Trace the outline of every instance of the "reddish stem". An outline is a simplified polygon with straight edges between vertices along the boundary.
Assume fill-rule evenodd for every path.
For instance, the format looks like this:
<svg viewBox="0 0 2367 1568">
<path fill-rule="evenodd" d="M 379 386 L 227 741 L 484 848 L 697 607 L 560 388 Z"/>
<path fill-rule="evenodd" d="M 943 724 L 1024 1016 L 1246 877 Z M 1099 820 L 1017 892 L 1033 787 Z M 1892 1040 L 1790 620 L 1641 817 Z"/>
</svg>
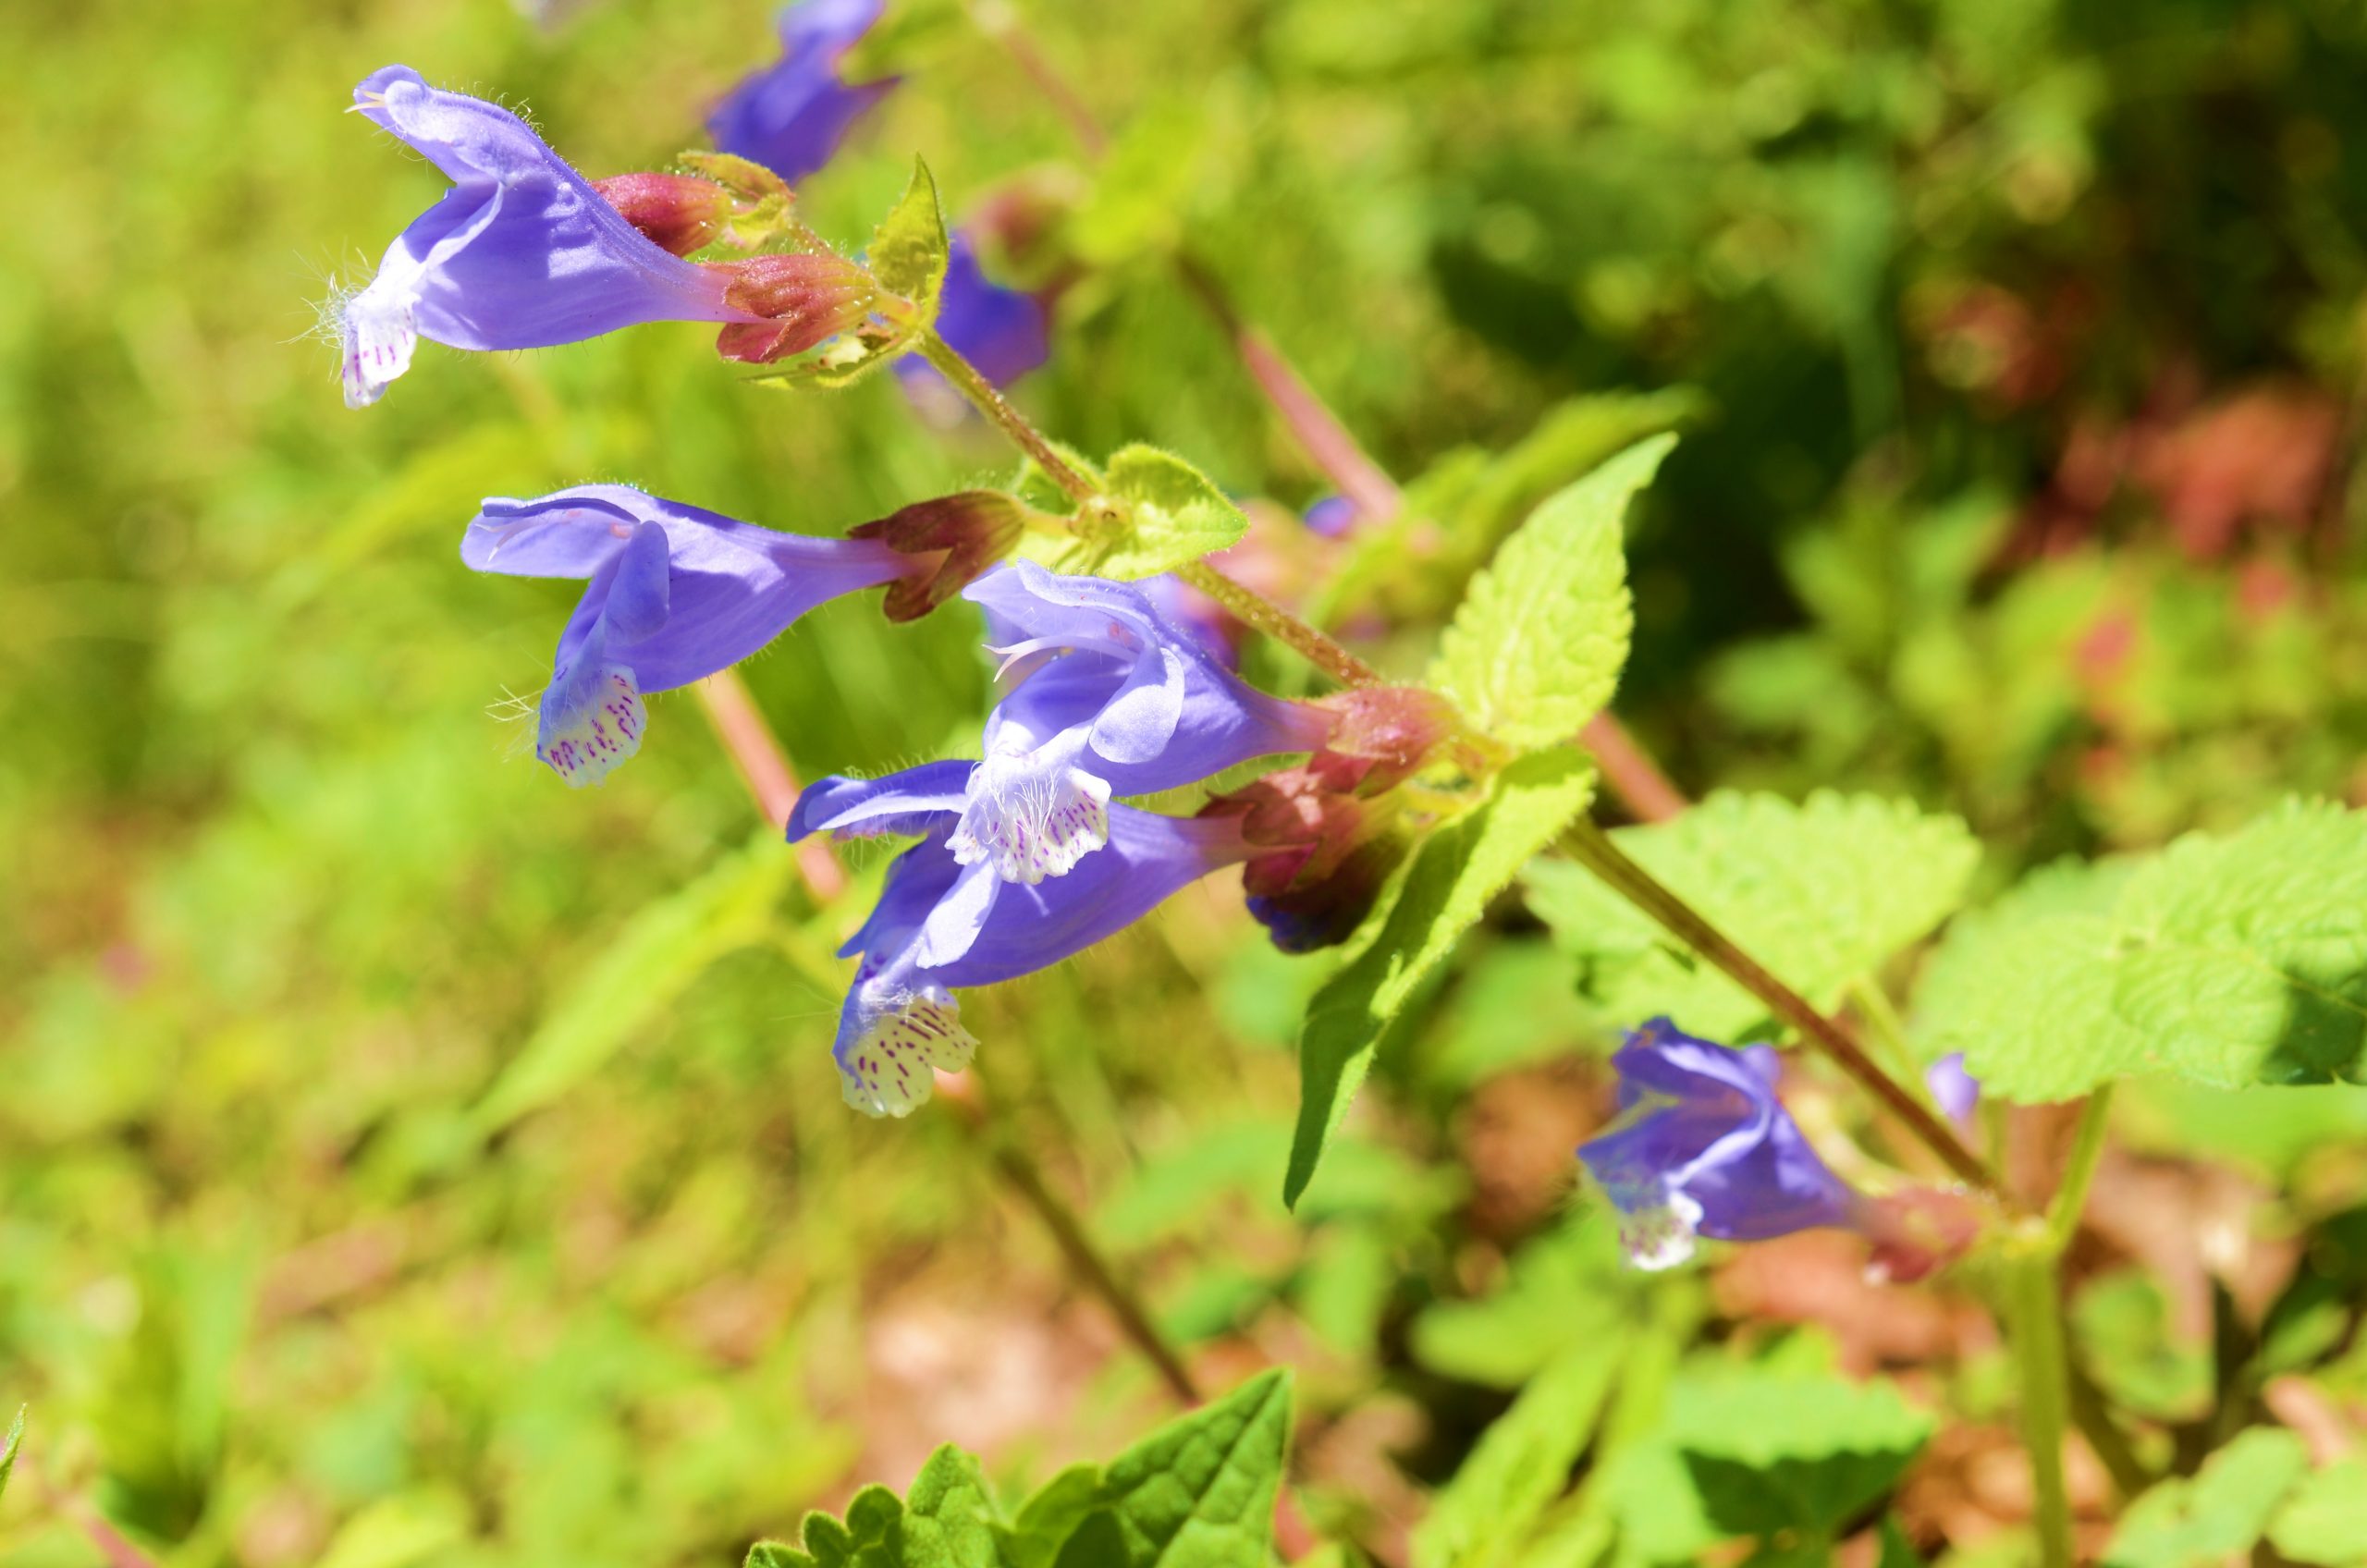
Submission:
<svg viewBox="0 0 2367 1568">
<path fill-rule="evenodd" d="M 783 829 L 802 789 L 782 748 L 736 669 L 728 669 L 696 683 L 694 688 L 719 739 L 765 818 Z M 816 900 L 826 903 L 834 900 L 846 888 L 847 878 L 824 839 L 816 837 L 801 840 L 792 851 L 799 872 Z"/>
</svg>

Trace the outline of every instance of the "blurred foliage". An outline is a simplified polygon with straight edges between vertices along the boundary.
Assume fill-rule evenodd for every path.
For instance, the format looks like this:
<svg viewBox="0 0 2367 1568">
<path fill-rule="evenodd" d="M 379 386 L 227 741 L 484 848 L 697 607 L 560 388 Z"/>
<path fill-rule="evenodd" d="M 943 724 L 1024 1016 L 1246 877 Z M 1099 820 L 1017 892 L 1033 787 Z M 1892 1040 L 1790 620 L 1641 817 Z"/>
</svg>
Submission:
<svg viewBox="0 0 2367 1568">
<path fill-rule="evenodd" d="M 841 1107 L 827 1050 L 857 888 L 823 907 L 768 853 L 693 701 L 658 699 L 643 755 L 601 791 L 571 795 L 522 757 L 510 694 L 538 688 L 572 591 L 462 571 L 454 545 L 479 496 L 615 478 L 787 529 L 830 532 L 1009 468 L 983 428 L 919 420 L 889 376 L 826 399 L 737 386 L 690 325 L 531 355 L 468 358 L 433 349 L 367 418 L 340 409 L 310 303 L 358 276 L 438 182 L 342 109 L 350 81 L 392 59 L 518 105 L 588 170 L 658 166 L 694 139 L 703 104 L 772 48 L 762 4 L 347 0 L 15 0 L 0 13 L 0 135 L 17 153 L 0 249 L 0 1409 L 33 1410 L 0 1515 L 0 1563 L 70 1568 L 106 1561 L 83 1508 L 175 1565 L 716 1563 L 958 1440 L 1012 1500 L 1145 1430 L 1159 1395 L 951 1118 L 872 1124 Z M 1050 432 L 1089 454 L 1155 441 L 1231 494 L 1300 507 L 1321 489 L 1170 263 L 1188 245 L 1402 479 L 1440 536 L 1345 545 L 1296 588 L 1393 669 L 1418 669 L 1463 583 L 1534 501 L 1641 435 L 1690 427 L 1630 525 L 1637 643 L 1619 708 L 1687 790 L 1867 790 L 1970 824 L 1989 890 L 2053 858 L 2235 828 L 2287 791 L 2357 799 L 2367 726 L 2367 588 L 2351 468 L 2367 270 L 2367 15 L 2333 0 L 1228 0 L 1123 7 L 1028 0 L 1032 35 L 1118 134 L 1099 180 L 1009 55 L 950 16 L 865 46 L 909 80 L 802 197 L 825 233 L 859 239 L 925 153 L 957 218 L 1034 185 L 1078 192 L 1053 361 L 1020 395 Z M 1815 1562 L 1836 1538 L 2005 1562 L 2026 1549 L 1996 1355 L 1955 1288 L 1868 1295 L 1858 1254 L 1781 1249 L 1642 1289 L 1572 1187 L 1569 1148 L 1605 1114 L 1604 1021 L 1530 916 L 1504 903 L 1367 1023 L 1370 1087 L 1287 1216 L 1297 1016 L 1328 968 L 1281 957 L 1214 891 L 1076 963 L 970 1001 L 990 1093 L 1220 1387 L 1273 1360 L 1300 1366 L 1299 1492 L 1311 1517 L 1419 1562 Z M 2356 1561 L 2357 1476 L 2257 1426 L 2311 1409 L 2355 1439 L 2367 1408 L 2361 1091 L 2130 1094 L 2074 1274 L 2074 1341 L 2156 1485 L 2124 1518 L 2101 1481 L 2077 1501 L 2110 1562 Z M 892 631 L 856 601 L 815 615 L 746 672 L 804 776 L 918 761 L 972 734 L 987 674 L 958 614 Z M 2036 1111 L 1995 1131 L 2042 1166 L 2048 1121 Z M 1307 560 L 1280 510 L 1253 508 L 1274 558 Z"/>
</svg>

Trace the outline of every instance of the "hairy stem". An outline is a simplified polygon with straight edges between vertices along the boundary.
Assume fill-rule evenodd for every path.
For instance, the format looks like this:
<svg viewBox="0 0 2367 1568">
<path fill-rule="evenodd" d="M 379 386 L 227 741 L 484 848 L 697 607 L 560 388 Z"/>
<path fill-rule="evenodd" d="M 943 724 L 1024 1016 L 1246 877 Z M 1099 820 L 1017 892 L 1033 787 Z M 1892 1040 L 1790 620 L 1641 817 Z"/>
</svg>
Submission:
<svg viewBox="0 0 2367 1568">
<path fill-rule="evenodd" d="M 2023 1437 L 2032 1466 L 2035 1525 L 2042 1568 L 2072 1568 L 2073 1548 L 2063 1454 L 2070 1403 L 2067 1362 L 2056 1271 L 2056 1256 L 2041 1236 L 2009 1253 L 2005 1260 L 2005 1315 L 2019 1385 Z"/>
<path fill-rule="evenodd" d="M 1927 1145 L 1956 1176 L 2011 1207 L 2012 1200 L 1987 1167 L 1928 1106 L 1884 1073 L 1846 1033 L 1777 978 L 1621 850 L 1598 825 L 1584 820 L 1564 833 L 1563 844 L 1571 855 L 1769 1008 L 1776 1018 L 1797 1029 Z"/>
<path fill-rule="evenodd" d="M 694 689 L 717 736 L 762 815 L 777 827 L 783 827 L 802 789 L 784 751 L 735 668 L 696 682 Z M 816 900 L 826 903 L 837 898 L 847 886 L 847 876 L 823 837 L 817 836 L 800 841 L 791 851 L 801 876 Z"/>
<path fill-rule="evenodd" d="M 1098 499 L 1099 493 L 1094 483 L 1079 472 L 1000 392 L 989 380 L 930 327 L 923 329 L 915 345 L 928 362 L 996 424 L 1070 497 L 1083 504 Z"/>
<path fill-rule="evenodd" d="M 1326 634 L 1200 560 L 1179 569 L 1175 575 L 1249 626 L 1287 644 L 1331 677 L 1352 687 L 1381 684 L 1382 678 L 1377 670 Z"/>
</svg>

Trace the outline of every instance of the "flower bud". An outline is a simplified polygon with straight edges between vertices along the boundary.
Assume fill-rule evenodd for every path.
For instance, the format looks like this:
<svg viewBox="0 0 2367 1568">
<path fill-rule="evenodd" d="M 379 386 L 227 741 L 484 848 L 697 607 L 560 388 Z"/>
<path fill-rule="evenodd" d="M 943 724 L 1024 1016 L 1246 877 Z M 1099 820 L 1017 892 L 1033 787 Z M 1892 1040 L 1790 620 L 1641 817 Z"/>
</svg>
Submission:
<svg viewBox="0 0 2367 1568">
<path fill-rule="evenodd" d="M 730 195 L 721 185 L 697 177 L 659 173 L 630 173 L 591 182 L 595 191 L 650 241 L 677 256 L 686 256 L 717 241 L 733 209 Z"/>
<path fill-rule="evenodd" d="M 1329 778 L 1343 778 L 1353 764 L 1354 779 L 1346 787 L 1368 797 L 1392 788 L 1437 758 L 1442 748 L 1466 738 L 1455 708 L 1446 698 L 1419 687 L 1377 686 L 1349 690 L 1320 700 L 1318 704 L 1339 716 L 1339 724 L 1326 742 L 1326 749 L 1339 759 L 1330 766 Z"/>
<path fill-rule="evenodd" d="M 999 491 L 964 491 L 907 506 L 888 516 L 850 529 L 851 537 L 876 541 L 916 559 L 913 571 L 889 586 L 882 607 L 890 622 L 911 621 L 926 615 L 1011 553 L 1024 531 L 1027 510 L 1014 498 Z"/>
<path fill-rule="evenodd" d="M 767 319 L 758 323 L 726 325 L 717 337 L 717 351 L 723 358 L 751 363 L 767 363 L 805 351 L 864 323 L 877 300 L 877 288 L 867 272 L 843 258 L 828 253 L 766 254 L 736 262 L 705 263 L 731 279 L 723 297 L 729 306 Z"/>
<path fill-rule="evenodd" d="M 1959 1189 L 1924 1186 L 1907 1188 L 1865 1201 L 1856 1223 L 1871 1243 L 1867 1273 L 1872 1282 L 1905 1284 L 1919 1280 L 1963 1256 L 1979 1237 L 1983 1224 L 1983 1207 L 1970 1194 Z"/>
<path fill-rule="evenodd" d="M 1210 802 L 1200 815 L 1236 816 L 1245 839 L 1260 851 L 1244 864 L 1244 888 L 1250 912 L 1266 926 L 1278 949 L 1296 954 L 1344 942 L 1367 915 L 1387 878 L 1412 845 L 1400 802 L 1394 797 L 1363 798 L 1355 791 L 1372 764 L 1328 751 L 1318 751 L 1304 765 L 1276 771 Z"/>
</svg>

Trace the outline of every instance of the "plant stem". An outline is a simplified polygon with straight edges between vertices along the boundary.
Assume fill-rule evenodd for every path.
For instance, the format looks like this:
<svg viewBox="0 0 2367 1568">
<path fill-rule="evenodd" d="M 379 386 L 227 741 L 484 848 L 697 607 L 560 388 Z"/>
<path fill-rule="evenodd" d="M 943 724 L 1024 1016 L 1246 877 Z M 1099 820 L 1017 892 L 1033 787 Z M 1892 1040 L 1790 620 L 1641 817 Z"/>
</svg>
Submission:
<svg viewBox="0 0 2367 1568">
<path fill-rule="evenodd" d="M 928 362 L 1004 432 L 1068 496 L 1083 504 L 1099 497 L 1098 487 L 1080 472 L 1000 393 L 988 379 L 931 328 L 924 328 L 914 344 Z"/>
<path fill-rule="evenodd" d="M 950 1102 L 1006 1182 L 1045 1226 L 1075 1275 L 1109 1309 L 1124 1335 L 1153 1366 L 1169 1390 L 1186 1408 L 1201 1403 L 1205 1397 L 1187 1366 L 1156 1324 L 1143 1302 L 1121 1278 L 1072 1207 L 1055 1192 L 1024 1145 L 991 1118 L 988 1089 L 975 1061 L 965 1075 L 938 1073 L 938 1094 Z"/>
<path fill-rule="evenodd" d="M 1380 673 L 1333 639 L 1200 560 L 1178 569 L 1176 576 L 1213 600 L 1244 623 L 1287 644 L 1322 670 L 1349 686 L 1368 686 L 1382 683 Z"/>
<path fill-rule="evenodd" d="M 2059 1256 L 2069 1244 L 2078 1230 L 2081 1213 L 2099 1164 L 2109 1118 L 2112 1084 L 2108 1082 L 2092 1092 L 2084 1103 L 2062 1180 L 2048 1209 L 2048 1240 L 2051 1250 Z"/>
<path fill-rule="evenodd" d="M 1372 522 L 1386 522 L 1403 508 L 1403 493 L 1393 480 L 1374 461 L 1343 423 L 1262 332 L 1244 319 L 1215 273 L 1188 251 L 1179 251 L 1174 263 L 1185 285 L 1230 339 L 1248 374 L 1308 458 L 1330 478 L 1338 491 Z"/>
<path fill-rule="evenodd" d="M 695 682 L 694 689 L 710 721 L 763 815 L 777 827 L 785 827 L 801 787 L 781 746 L 735 668 Z M 801 841 L 791 850 L 801 876 L 816 900 L 828 904 L 845 889 L 847 878 L 824 838 L 816 836 Z"/>
<path fill-rule="evenodd" d="M 1562 843 L 1574 857 L 1769 1008 L 1776 1018 L 1798 1030 L 1929 1145 L 1956 1176 L 2011 1208 L 2014 1202 L 1986 1166 L 1932 1109 L 1885 1074 L 1842 1029 L 1765 969 L 1684 900 L 1621 851 L 1598 825 L 1583 820 L 1565 832 Z"/>
<path fill-rule="evenodd" d="M 2006 1317 L 2019 1381 L 2023 1436 L 2031 1460 L 2036 1527 L 2042 1568 L 2072 1568 L 2073 1551 L 2063 1453 L 2069 1403 L 2067 1364 L 2056 1274 L 2056 1256 L 2041 1234 L 2009 1248 L 2005 1260 Z"/>
</svg>

